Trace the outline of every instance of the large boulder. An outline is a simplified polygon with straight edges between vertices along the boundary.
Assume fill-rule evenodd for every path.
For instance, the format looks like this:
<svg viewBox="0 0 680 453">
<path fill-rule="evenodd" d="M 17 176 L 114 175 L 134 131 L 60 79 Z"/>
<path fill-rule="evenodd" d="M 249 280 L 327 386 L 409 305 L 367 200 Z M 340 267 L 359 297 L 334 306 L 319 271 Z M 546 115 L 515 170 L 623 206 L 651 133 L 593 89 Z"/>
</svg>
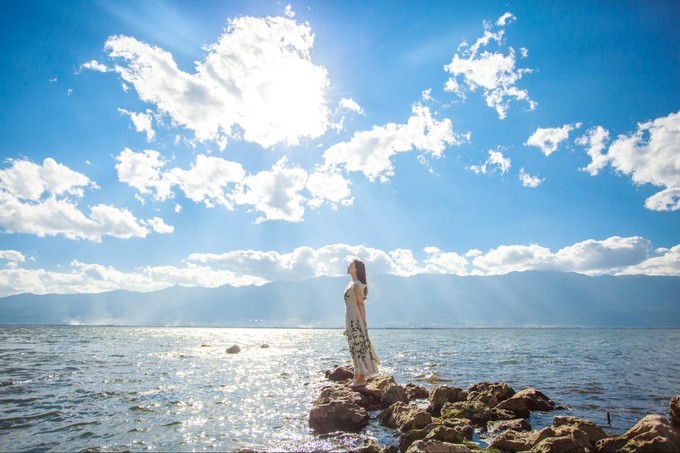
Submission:
<svg viewBox="0 0 680 453">
<path fill-rule="evenodd" d="M 592 450 L 584 446 L 572 437 L 570 436 L 561 436 L 557 437 L 550 437 L 545 439 L 540 442 L 529 451 L 532 453 L 562 453 L 566 452 L 573 453 L 590 453 Z"/>
<path fill-rule="evenodd" d="M 472 450 L 466 446 L 461 444 L 455 444 L 434 440 L 417 440 L 406 451 L 406 453 L 472 453 Z"/>
<path fill-rule="evenodd" d="M 432 417 L 426 412 L 415 406 L 406 404 L 402 402 L 398 402 L 393 404 L 382 412 L 380 416 L 380 421 L 383 425 L 393 429 L 398 429 L 404 433 L 413 429 L 421 429 L 432 423 Z"/>
<path fill-rule="evenodd" d="M 595 452 L 597 442 L 608 436 L 601 428 L 591 421 L 569 416 L 555 416 L 553 420 L 552 426 L 536 431 L 523 432 L 516 428 L 503 431 L 491 441 L 490 447 L 507 451 L 521 451 L 560 452 L 564 451 L 575 452 Z M 493 422 L 488 425 L 491 432 L 493 426 Z"/>
<path fill-rule="evenodd" d="M 409 401 L 417 399 L 427 399 L 429 396 L 429 392 L 426 388 L 410 383 L 406 384 L 405 388 Z"/>
<path fill-rule="evenodd" d="M 526 451 L 530 450 L 540 442 L 545 439 L 551 437 L 555 437 L 555 432 L 550 426 L 541 430 L 537 431 L 522 432 L 513 430 L 507 430 L 502 432 L 489 443 L 489 447 L 504 451 Z"/>
<path fill-rule="evenodd" d="M 474 434 L 475 426 L 469 419 L 465 418 L 450 418 L 441 420 L 442 425 L 452 428 L 458 432 L 459 432 L 462 437 L 471 440 Z"/>
<path fill-rule="evenodd" d="M 367 387 L 383 392 L 386 391 L 389 386 L 397 384 L 392 375 L 376 375 L 368 380 Z"/>
<path fill-rule="evenodd" d="M 516 393 L 511 397 L 499 403 L 496 408 L 511 411 L 521 418 L 528 418 L 531 411 L 551 411 L 557 408 L 557 404 L 540 391 L 532 388 L 528 388 Z"/>
<path fill-rule="evenodd" d="M 329 370 L 325 371 L 325 376 L 328 380 L 339 382 L 348 380 L 353 378 L 354 374 L 352 368 L 345 366 L 336 366 L 333 370 Z"/>
<path fill-rule="evenodd" d="M 226 349 L 226 353 L 231 354 L 236 354 L 240 352 L 241 350 L 239 346 L 237 345 L 233 345 Z"/>
<path fill-rule="evenodd" d="M 562 435 L 570 433 L 567 428 L 573 428 L 574 431 L 580 431 L 587 440 L 590 448 L 594 449 L 597 442 L 608 437 L 608 434 L 603 431 L 597 424 L 591 421 L 579 418 L 568 416 L 555 416 L 553 419 L 552 426 L 558 435 Z M 574 434 L 569 434 L 576 439 L 578 436 Z"/>
<path fill-rule="evenodd" d="M 669 410 L 669 416 L 671 425 L 680 428 L 680 395 L 675 395 L 671 400 Z"/>
<path fill-rule="evenodd" d="M 409 399 L 407 395 L 406 389 L 402 386 L 398 384 L 392 384 L 387 386 L 383 393 L 381 397 L 381 402 L 387 406 L 399 402 L 408 403 Z"/>
<path fill-rule="evenodd" d="M 352 390 L 355 392 L 357 399 L 356 401 L 358 405 L 364 408 L 368 411 L 381 410 L 389 406 L 389 405 L 382 401 L 383 395 L 382 391 L 366 387 L 359 387 Z"/>
<path fill-rule="evenodd" d="M 356 432 L 365 426 L 369 420 L 368 414 L 365 409 L 357 404 L 357 398 L 351 390 L 343 385 L 335 385 L 333 386 L 324 388 L 313 404 L 309 417 L 309 425 L 311 429 L 320 434 L 339 431 Z"/>
<path fill-rule="evenodd" d="M 441 410 L 444 404 L 465 401 L 467 400 L 467 393 L 462 389 L 457 387 L 443 386 L 439 386 L 432 391 L 428 399 L 430 403 L 427 409 L 427 412 L 436 417 L 441 416 Z"/>
<path fill-rule="evenodd" d="M 449 427 L 441 425 L 433 428 L 426 436 L 424 440 L 436 440 L 444 442 L 457 444 L 464 442 L 465 438 L 460 431 L 454 428 Z"/>
<path fill-rule="evenodd" d="M 669 421 L 659 415 L 648 415 L 641 420 L 623 435 L 604 439 L 597 442 L 596 447 L 598 452 L 606 453 L 623 451 L 648 452 L 657 452 L 662 453 L 669 452 L 680 452 L 680 430 L 672 426 Z"/>
<path fill-rule="evenodd" d="M 487 422 L 492 419 L 492 412 L 490 408 L 484 404 L 478 401 L 460 401 L 462 402 L 449 403 L 445 403 L 441 410 L 441 416 L 443 419 L 458 418 L 462 418 L 469 419 L 475 426 L 485 426 Z"/>
<path fill-rule="evenodd" d="M 471 401 L 478 401 L 482 402 L 488 406 L 493 407 L 499 403 L 512 397 L 515 393 L 514 389 L 504 383 L 492 383 L 486 381 L 471 385 L 468 389 L 467 399 Z"/>
</svg>

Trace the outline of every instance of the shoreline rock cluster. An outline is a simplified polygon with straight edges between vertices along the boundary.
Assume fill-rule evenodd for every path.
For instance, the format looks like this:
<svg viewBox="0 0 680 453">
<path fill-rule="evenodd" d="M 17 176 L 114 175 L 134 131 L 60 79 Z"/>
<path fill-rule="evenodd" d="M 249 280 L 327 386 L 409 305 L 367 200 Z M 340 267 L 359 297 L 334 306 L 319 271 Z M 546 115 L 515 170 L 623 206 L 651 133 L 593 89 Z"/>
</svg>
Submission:
<svg viewBox="0 0 680 453">
<path fill-rule="evenodd" d="M 354 374 L 349 367 L 337 367 L 325 372 L 330 384 L 322 388 L 310 411 L 309 426 L 317 434 L 358 433 L 372 420 L 368 412 L 380 412 L 376 417 L 380 424 L 394 431 L 399 437 L 399 444 L 381 448 L 374 440 L 366 439 L 354 451 L 371 452 L 461 452 L 484 451 L 507 452 L 527 451 L 544 453 L 561 452 L 591 452 L 595 453 L 626 452 L 680 452 L 680 395 L 671 398 L 669 420 L 659 415 L 648 415 L 620 437 L 610 435 L 594 422 L 576 417 L 558 415 L 554 417 L 551 426 L 534 431 L 527 420 L 533 411 L 550 411 L 564 409 L 539 390 L 532 388 L 516 391 L 507 384 L 496 382 L 480 382 L 465 389 L 444 385 L 429 390 L 413 384 L 399 385 L 391 375 L 380 375 L 370 379 L 365 387 L 353 389 L 347 386 Z M 487 433 L 490 438 L 487 450 L 471 441 L 476 430 Z"/>
</svg>

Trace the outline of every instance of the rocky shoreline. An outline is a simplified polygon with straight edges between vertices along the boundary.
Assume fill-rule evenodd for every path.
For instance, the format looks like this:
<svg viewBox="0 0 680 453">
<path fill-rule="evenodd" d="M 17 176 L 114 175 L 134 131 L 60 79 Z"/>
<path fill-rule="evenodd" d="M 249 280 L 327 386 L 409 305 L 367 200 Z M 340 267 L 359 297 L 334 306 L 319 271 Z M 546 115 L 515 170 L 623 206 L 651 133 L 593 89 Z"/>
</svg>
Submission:
<svg viewBox="0 0 680 453">
<path fill-rule="evenodd" d="M 380 375 L 369 380 L 366 387 L 352 389 L 347 386 L 353 375 L 352 370 L 346 367 L 337 367 L 325 373 L 330 384 L 322 388 L 309 414 L 309 427 L 320 436 L 339 436 L 345 433 L 358 433 L 371 421 L 371 411 L 382 426 L 394 431 L 399 443 L 383 447 L 368 437 L 354 447 L 353 451 L 370 452 L 462 452 L 483 451 L 506 452 L 526 451 L 547 453 L 558 452 L 588 452 L 599 453 L 622 452 L 680 452 L 680 396 L 674 396 L 670 403 L 669 420 L 660 415 L 648 415 L 621 436 L 611 436 L 594 422 L 570 416 L 554 416 L 551 426 L 534 431 L 527 420 L 533 411 L 550 411 L 565 409 L 534 387 L 516 391 L 507 384 L 495 382 L 483 382 L 471 385 L 467 390 L 450 386 L 440 386 L 430 390 L 413 384 L 399 385 L 391 375 Z M 485 432 L 490 438 L 488 448 L 482 448 L 472 440 L 475 432 Z"/>
</svg>

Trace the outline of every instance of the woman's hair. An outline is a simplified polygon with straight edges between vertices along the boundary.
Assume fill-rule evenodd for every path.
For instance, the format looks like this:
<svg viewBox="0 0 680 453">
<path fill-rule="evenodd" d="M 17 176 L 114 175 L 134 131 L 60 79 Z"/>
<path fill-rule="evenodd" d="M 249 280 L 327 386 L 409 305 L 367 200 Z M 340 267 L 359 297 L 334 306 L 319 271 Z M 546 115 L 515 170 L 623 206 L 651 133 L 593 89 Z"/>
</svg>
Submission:
<svg viewBox="0 0 680 453">
<path fill-rule="evenodd" d="M 365 285 L 367 285 L 366 273 L 365 265 L 361 260 L 355 259 L 353 261 L 355 265 L 356 272 L 358 280 Z M 364 289 L 364 297 L 367 298 L 368 296 L 368 290 L 367 286 Z"/>
</svg>

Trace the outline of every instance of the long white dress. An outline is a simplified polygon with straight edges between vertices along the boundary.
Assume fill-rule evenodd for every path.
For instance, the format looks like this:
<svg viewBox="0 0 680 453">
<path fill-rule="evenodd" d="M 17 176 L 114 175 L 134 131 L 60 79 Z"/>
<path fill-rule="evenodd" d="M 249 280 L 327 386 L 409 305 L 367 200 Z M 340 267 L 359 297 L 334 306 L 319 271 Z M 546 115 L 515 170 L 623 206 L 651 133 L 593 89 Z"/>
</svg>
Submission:
<svg viewBox="0 0 680 453">
<path fill-rule="evenodd" d="M 346 306 L 346 325 L 345 334 L 347 338 L 355 373 L 360 374 L 365 374 L 367 378 L 378 373 L 378 366 L 380 363 L 372 343 L 369 338 L 366 324 L 361 315 L 354 290 L 354 286 L 358 287 L 362 294 L 367 285 L 365 285 L 359 281 L 352 281 L 348 285 L 344 293 L 344 298 Z"/>
</svg>

